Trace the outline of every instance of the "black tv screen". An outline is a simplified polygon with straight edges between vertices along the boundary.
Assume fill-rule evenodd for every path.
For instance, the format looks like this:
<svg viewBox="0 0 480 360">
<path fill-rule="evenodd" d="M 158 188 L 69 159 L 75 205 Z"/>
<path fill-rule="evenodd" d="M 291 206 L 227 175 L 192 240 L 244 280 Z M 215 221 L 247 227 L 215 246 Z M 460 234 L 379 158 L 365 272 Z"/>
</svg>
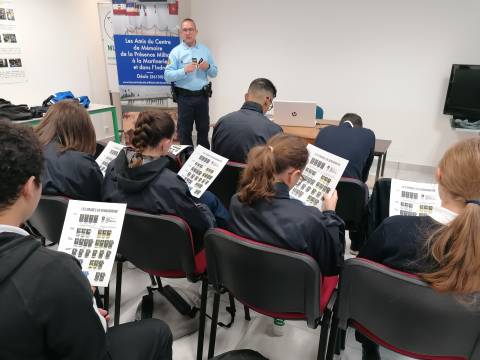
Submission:
<svg viewBox="0 0 480 360">
<path fill-rule="evenodd" d="M 471 120 L 480 120 L 480 65 L 466 65 L 454 64 L 453 63 L 444 108 L 444 114 L 453 115 L 454 118 L 465 118 Z"/>
</svg>

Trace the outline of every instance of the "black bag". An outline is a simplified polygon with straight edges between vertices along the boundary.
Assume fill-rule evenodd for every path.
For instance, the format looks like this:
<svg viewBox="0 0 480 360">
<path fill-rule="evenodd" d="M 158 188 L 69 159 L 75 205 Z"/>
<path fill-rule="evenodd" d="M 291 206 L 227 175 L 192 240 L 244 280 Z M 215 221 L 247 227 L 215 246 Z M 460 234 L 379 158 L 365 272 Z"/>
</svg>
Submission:
<svg viewBox="0 0 480 360">
<path fill-rule="evenodd" d="M 0 98 L 0 117 L 4 117 L 9 119 L 13 121 L 26 120 L 33 118 L 32 114 L 28 106 L 24 104 L 18 105 L 13 104 L 9 101 Z"/>
<path fill-rule="evenodd" d="M 241 349 L 243 350 L 238 350 L 230 351 L 212 358 L 212 360 L 269 360 L 263 356 L 259 353 L 255 351 L 248 349 Z"/>
</svg>

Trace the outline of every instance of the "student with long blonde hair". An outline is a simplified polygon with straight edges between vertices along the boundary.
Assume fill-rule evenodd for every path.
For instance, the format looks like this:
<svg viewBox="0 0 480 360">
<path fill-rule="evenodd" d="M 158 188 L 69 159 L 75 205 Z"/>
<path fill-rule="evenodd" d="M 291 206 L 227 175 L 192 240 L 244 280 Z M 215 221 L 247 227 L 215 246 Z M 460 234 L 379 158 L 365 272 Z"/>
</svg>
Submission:
<svg viewBox="0 0 480 360">
<path fill-rule="evenodd" d="M 344 223 L 335 213 L 337 198 L 336 190 L 332 197 L 325 198 L 323 204 L 323 212 L 315 207 L 305 205 L 298 200 L 290 198 L 289 191 L 296 183 L 302 180 L 302 172 L 308 162 L 308 153 L 305 142 L 297 137 L 285 134 L 278 134 L 273 137 L 264 145 L 254 147 L 248 154 L 247 166 L 241 177 L 239 193 L 233 197 L 230 207 L 234 233 L 261 242 L 309 254 L 317 261 L 323 275 L 334 275 L 338 274 L 343 263 L 345 241 L 344 236 Z"/>
<path fill-rule="evenodd" d="M 386 219 L 374 232 L 360 251 L 359 256 L 375 261 L 396 269 L 417 274 L 439 292 L 448 292 L 471 299 L 480 293 L 480 138 L 472 138 L 457 143 L 448 149 L 440 161 L 436 174 L 442 206 L 435 208 L 431 216 L 416 217 L 412 216 L 393 216 Z M 365 359 L 380 359 L 376 345 L 357 335 L 357 339 L 363 343 Z"/>
</svg>

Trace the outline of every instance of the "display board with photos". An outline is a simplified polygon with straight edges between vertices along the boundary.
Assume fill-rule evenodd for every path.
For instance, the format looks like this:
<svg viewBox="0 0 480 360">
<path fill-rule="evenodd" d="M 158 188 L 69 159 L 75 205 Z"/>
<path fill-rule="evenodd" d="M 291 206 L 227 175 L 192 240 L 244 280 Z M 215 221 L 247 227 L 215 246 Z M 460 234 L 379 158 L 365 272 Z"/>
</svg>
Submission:
<svg viewBox="0 0 480 360">
<path fill-rule="evenodd" d="M 117 157 L 120 152 L 125 146 L 121 144 L 111 141 L 109 141 L 104 149 L 101 154 L 97 157 L 96 161 L 99 166 L 102 173 L 105 177 L 105 175 L 107 168 L 111 161 L 112 161 Z"/>
<path fill-rule="evenodd" d="M 60 240 L 58 250 L 72 255 L 79 261 L 82 267 L 82 271 L 89 281 L 92 286 L 99 286 L 104 287 L 108 286 L 120 239 L 126 208 L 126 204 L 96 202 L 71 200 L 70 199 Z"/>
<path fill-rule="evenodd" d="M 200 145 L 198 145 L 195 150 L 179 171 L 178 174 L 187 184 L 192 195 L 198 198 L 202 196 L 203 194 L 213 182 L 228 161 L 228 159 L 217 154 L 207 149 Z"/>
<path fill-rule="evenodd" d="M 299 200 L 307 205 L 314 206 L 321 209 L 323 201 L 322 200 L 324 194 L 331 196 L 337 185 L 349 161 L 310 144 L 308 144 L 307 149 L 309 153 L 308 163 L 302 173 L 302 178 L 290 191 L 290 196 Z"/>
<path fill-rule="evenodd" d="M 441 202 L 438 192 L 438 185 L 430 183 L 421 183 L 396 179 L 392 179 L 391 184 L 389 210 L 389 215 L 424 216 L 431 215 L 435 207 L 440 206 Z"/>
</svg>

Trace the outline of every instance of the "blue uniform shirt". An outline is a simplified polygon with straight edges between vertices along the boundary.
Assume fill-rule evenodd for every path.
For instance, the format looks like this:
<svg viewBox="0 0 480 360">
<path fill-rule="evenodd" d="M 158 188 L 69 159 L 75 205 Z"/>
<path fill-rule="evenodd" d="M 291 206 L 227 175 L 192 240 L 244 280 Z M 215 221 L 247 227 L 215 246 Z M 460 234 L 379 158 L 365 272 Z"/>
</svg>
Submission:
<svg viewBox="0 0 480 360">
<path fill-rule="evenodd" d="M 204 86 L 208 84 L 208 77 L 216 77 L 218 70 L 210 51 L 207 47 L 197 42 L 194 46 L 190 47 L 183 42 L 174 48 L 173 48 L 169 55 L 168 63 L 163 74 L 167 82 L 174 82 L 177 87 L 193 91 L 201 90 Z M 206 71 L 198 69 L 185 75 L 184 67 L 192 62 L 192 58 L 196 58 L 198 63 L 202 59 L 208 62 L 210 68 Z"/>
</svg>

